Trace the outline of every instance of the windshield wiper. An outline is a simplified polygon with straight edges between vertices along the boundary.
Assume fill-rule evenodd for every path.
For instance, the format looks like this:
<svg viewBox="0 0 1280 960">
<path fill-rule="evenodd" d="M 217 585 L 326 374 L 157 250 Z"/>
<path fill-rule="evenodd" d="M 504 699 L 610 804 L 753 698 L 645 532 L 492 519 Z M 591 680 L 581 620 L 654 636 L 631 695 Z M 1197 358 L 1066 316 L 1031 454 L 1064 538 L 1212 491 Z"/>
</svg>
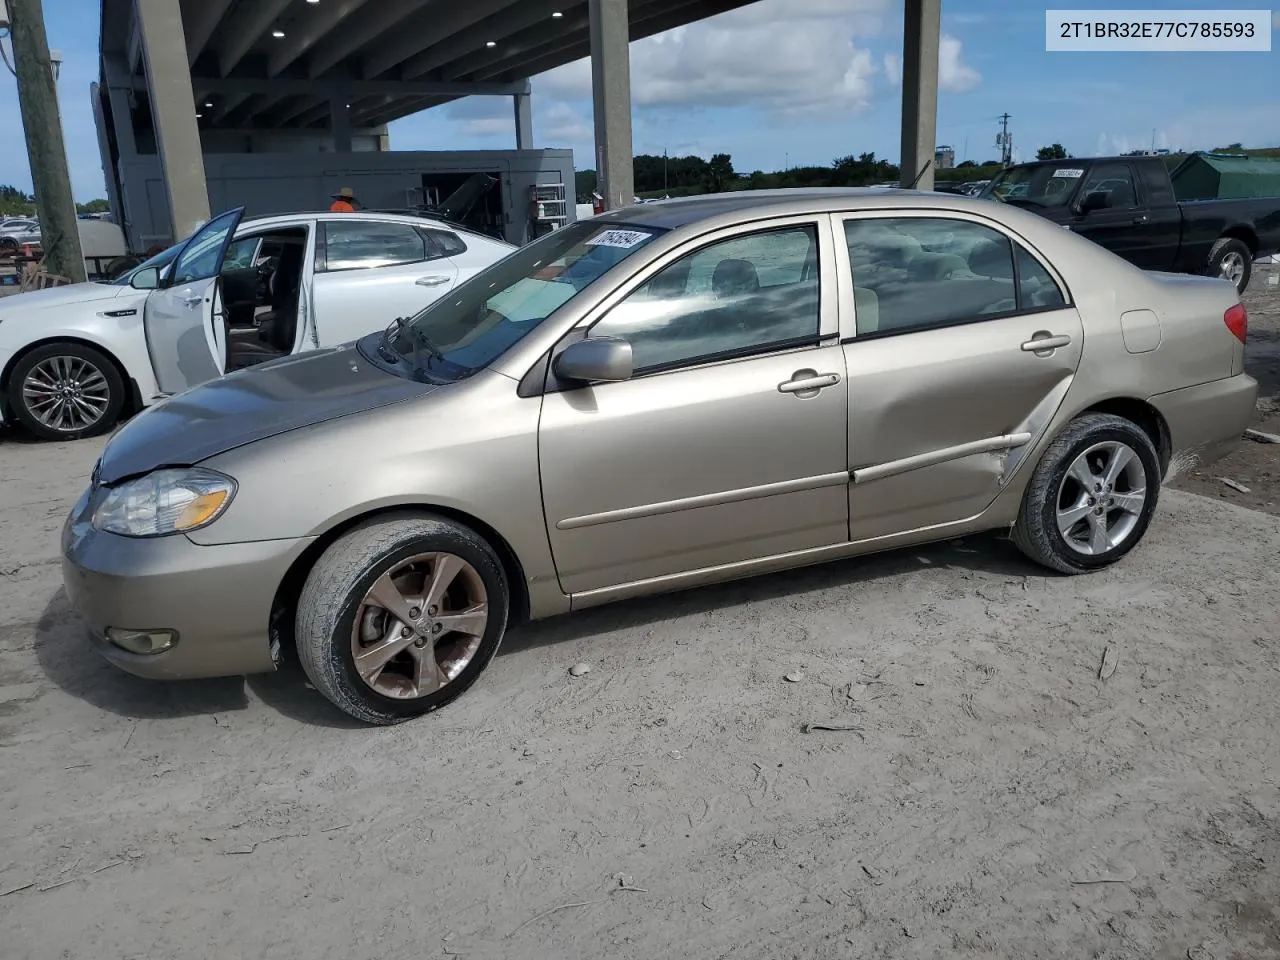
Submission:
<svg viewBox="0 0 1280 960">
<path fill-rule="evenodd" d="M 412 354 L 410 362 L 414 376 L 426 375 L 427 371 L 419 362 L 420 350 L 425 350 L 431 359 L 443 364 L 448 362 L 445 356 L 423 332 L 409 325 L 409 318 L 397 317 L 385 330 L 377 348 L 380 355 L 389 362 L 398 363 L 404 359 L 404 355 L 395 350 L 394 346 L 401 334 L 408 333 L 412 346 Z"/>
</svg>

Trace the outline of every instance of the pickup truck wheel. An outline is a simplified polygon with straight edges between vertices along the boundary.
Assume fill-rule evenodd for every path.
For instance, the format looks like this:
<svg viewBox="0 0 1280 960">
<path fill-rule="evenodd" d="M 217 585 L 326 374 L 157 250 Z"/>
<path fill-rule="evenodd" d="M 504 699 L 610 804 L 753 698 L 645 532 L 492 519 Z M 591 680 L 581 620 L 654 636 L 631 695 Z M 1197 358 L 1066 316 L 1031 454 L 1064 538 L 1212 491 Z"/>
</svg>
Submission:
<svg viewBox="0 0 1280 960">
<path fill-rule="evenodd" d="M 462 695 L 491 661 L 506 630 L 510 594 L 502 564 L 489 544 L 474 531 L 441 516 L 399 512 L 369 520 L 335 541 L 315 563 L 299 597 L 295 630 L 299 661 L 312 684 L 343 712 L 367 724 L 391 725 L 434 710 Z"/>
<path fill-rule="evenodd" d="M 8 404 L 16 419 L 33 435 L 42 440 L 70 440 L 99 435 L 111 429 L 119 419 L 125 403 L 125 383 L 114 362 L 98 350 L 80 343 L 56 342 L 42 345 L 22 356 L 11 370 L 8 383 Z"/>
<path fill-rule="evenodd" d="M 1229 280 L 1236 286 L 1238 293 L 1243 294 L 1248 285 L 1251 275 L 1252 253 L 1247 245 L 1236 237 L 1220 238 L 1211 249 L 1208 260 L 1206 275 Z"/>
</svg>

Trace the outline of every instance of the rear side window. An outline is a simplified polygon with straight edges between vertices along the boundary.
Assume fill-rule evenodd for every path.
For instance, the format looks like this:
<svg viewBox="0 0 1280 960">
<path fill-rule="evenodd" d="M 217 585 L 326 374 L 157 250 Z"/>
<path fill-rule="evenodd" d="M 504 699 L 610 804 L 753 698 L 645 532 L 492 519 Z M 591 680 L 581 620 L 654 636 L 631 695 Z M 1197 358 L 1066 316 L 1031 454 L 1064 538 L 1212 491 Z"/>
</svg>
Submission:
<svg viewBox="0 0 1280 960">
<path fill-rule="evenodd" d="M 357 220 L 325 221 L 325 253 L 327 270 L 331 272 L 345 270 L 382 267 L 419 262 L 427 259 L 426 239 L 410 224 Z"/>
<path fill-rule="evenodd" d="M 853 277 L 858 336 L 904 333 L 949 326 L 1066 304 L 1061 289 L 1034 257 L 1003 234 L 979 223 L 945 218 L 902 218 L 851 219 L 844 224 Z"/>
<path fill-rule="evenodd" d="M 449 231 L 433 229 L 425 229 L 420 231 L 426 236 L 431 247 L 433 256 L 448 257 L 456 256 L 465 253 L 468 249 L 466 243 L 456 234 Z"/>
</svg>

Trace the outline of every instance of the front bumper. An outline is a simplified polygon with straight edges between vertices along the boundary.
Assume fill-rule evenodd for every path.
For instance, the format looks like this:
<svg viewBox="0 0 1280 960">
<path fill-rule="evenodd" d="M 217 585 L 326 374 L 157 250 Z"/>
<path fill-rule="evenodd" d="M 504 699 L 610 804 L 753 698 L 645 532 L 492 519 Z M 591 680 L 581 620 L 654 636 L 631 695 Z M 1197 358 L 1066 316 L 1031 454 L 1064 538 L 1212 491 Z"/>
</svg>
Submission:
<svg viewBox="0 0 1280 960">
<path fill-rule="evenodd" d="M 1180 469 L 1211 464 L 1236 448 L 1255 413 L 1259 385 L 1252 377 L 1242 374 L 1150 397 L 1149 401 L 1163 416 L 1169 429 L 1174 468 Z"/>
<path fill-rule="evenodd" d="M 272 671 L 275 666 L 269 634 L 269 620 L 276 591 L 290 566 L 312 539 L 277 540 L 203 547 L 180 535 L 146 539 L 129 538 L 95 530 L 89 522 L 92 514 L 91 494 L 87 491 L 70 514 L 62 533 L 62 568 L 67 595 L 86 625 L 92 643 L 107 660 L 126 671 L 142 677 L 167 680 L 229 676 Z M 107 628 L 130 630 L 171 630 L 177 633 L 177 643 L 167 651 L 149 656 L 126 651 L 105 640 Z"/>
</svg>

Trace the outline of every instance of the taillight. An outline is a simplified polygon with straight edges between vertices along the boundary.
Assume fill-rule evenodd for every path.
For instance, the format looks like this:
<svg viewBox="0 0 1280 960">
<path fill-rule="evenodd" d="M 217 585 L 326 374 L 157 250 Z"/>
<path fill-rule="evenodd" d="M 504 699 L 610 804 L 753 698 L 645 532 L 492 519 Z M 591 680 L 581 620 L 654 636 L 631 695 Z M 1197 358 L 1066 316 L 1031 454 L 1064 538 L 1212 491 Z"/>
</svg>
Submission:
<svg viewBox="0 0 1280 960">
<path fill-rule="evenodd" d="M 1243 344 L 1247 340 L 1248 321 L 1247 310 L 1243 304 L 1237 303 L 1226 311 L 1224 315 L 1224 322 L 1233 335 Z"/>
</svg>

